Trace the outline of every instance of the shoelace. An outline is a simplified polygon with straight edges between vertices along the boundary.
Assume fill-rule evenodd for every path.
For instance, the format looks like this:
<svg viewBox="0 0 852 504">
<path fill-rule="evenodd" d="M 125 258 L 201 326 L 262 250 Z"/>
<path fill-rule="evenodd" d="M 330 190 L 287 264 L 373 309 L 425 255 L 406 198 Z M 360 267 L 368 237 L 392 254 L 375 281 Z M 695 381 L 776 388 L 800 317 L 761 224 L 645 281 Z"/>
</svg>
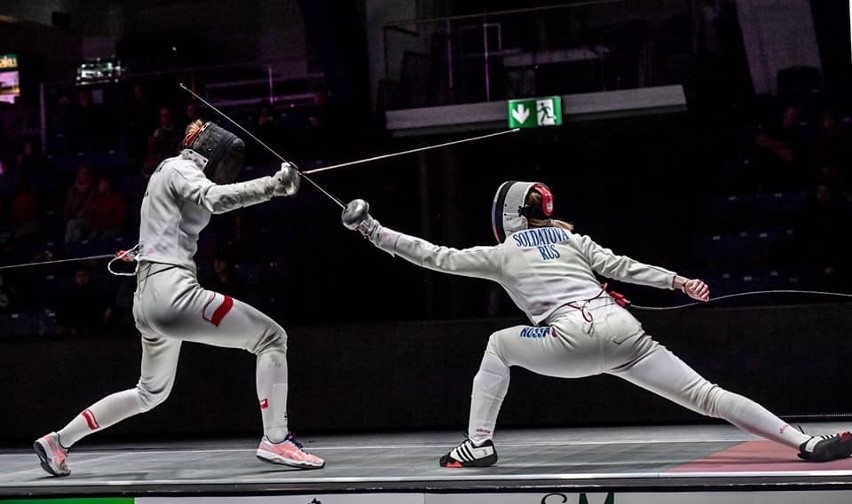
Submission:
<svg viewBox="0 0 852 504">
<path fill-rule="evenodd" d="M 475 446 L 473 442 L 471 440 L 468 433 L 467 432 L 463 432 L 463 436 L 465 440 L 454 448 L 453 448 L 452 452 L 459 449 L 463 446 L 467 444 L 468 446 L 469 444 L 471 448 Z"/>
<path fill-rule="evenodd" d="M 454 448 L 454 450 L 460 449 L 461 447 L 466 445 L 469 449 L 473 450 L 471 449 L 479 448 L 470 438 L 468 433 L 464 431 L 463 435 L 465 439 L 465 440 Z"/>
<path fill-rule="evenodd" d="M 302 443 L 301 443 L 297 440 L 296 439 L 292 433 L 288 433 L 284 441 L 288 441 L 295 445 L 297 448 L 302 449 L 303 447 Z"/>
</svg>

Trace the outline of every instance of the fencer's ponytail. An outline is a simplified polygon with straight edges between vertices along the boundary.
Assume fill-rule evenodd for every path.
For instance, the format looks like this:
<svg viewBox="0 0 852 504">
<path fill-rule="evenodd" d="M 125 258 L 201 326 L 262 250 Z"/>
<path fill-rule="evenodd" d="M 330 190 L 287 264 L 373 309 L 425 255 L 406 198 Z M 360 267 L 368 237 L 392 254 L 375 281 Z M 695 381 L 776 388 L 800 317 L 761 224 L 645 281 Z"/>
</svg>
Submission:
<svg viewBox="0 0 852 504">
<path fill-rule="evenodd" d="M 188 124 L 185 130 L 185 137 L 181 145 L 181 148 L 184 148 L 191 144 L 192 140 L 198 135 L 201 130 L 203 126 L 202 121 L 196 119 L 192 122 Z"/>
<path fill-rule="evenodd" d="M 550 219 L 528 218 L 528 220 L 530 227 L 557 227 L 572 232 L 574 231 L 574 225 L 571 223 L 556 219 Z M 542 205 L 542 196 L 536 191 L 532 189 L 527 197 L 526 205 L 536 208 L 540 208 Z"/>
</svg>

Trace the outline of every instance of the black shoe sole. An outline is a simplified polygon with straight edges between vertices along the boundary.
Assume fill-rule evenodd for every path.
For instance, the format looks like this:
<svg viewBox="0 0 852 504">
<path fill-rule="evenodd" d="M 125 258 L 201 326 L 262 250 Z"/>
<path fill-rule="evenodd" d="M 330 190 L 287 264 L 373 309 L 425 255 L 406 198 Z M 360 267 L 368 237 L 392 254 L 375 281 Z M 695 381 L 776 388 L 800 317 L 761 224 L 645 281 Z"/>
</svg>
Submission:
<svg viewBox="0 0 852 504">
<path fill-rule="evenodd" d="M 439 460 L 439 466 L 447 468 L 456 468 L 479 467 L 489 467 L 493 465 L 497 462 L 498 458 L 495 452 L 495 454 L 485 458 L 472 461 L 464 462 L 453 459 L 447 455 L 443 457 Z"/>
</svg>

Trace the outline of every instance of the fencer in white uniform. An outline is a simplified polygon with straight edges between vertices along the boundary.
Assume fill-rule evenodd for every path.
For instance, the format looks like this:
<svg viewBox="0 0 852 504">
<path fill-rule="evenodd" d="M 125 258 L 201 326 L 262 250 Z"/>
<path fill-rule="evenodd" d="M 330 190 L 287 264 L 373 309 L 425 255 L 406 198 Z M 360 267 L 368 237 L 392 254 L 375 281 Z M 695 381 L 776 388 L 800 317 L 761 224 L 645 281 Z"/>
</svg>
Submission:
<svg viewBox="0 0 852 504">
<path fill-rule="evenodd" d="M 580 378 L 604 373 L 617 376 L 703 415 L 724 419 L 741 429 L 799 450 L 800 459 L 822 461 L 848 457 L 852 451 L 852 432 L 809 437 L 752 400 L 726 390 L 705 379 L 644 331 L 639 321 L 603 288 L 597 276 L 663 289 L 680 289 L 695 300 L 709 301 L 709 289 L 702 280 L 685 278 L 664 268 L 648 265 L 604 248 L 588 236 L 575 233 L 571 224 L 553 218 L 553 194 L 541 183 L 509 181 L 501 185 L 495 196 L 492 211 L 493 229 L 499 245 L 457 249 L 437 245 L 384 227 L 369 214 L 369 206 L 362 200 L 353 200 L 342 213 L 344 226 L 358 230 L 377 247 L 421 267 L 450 274 L 487 279 L 499 283 L 530 320 L 532 326 L 514 326 L 491 334 L 478 372 L 474 378 L 467 438 L 438 461 L 444 467 L 488 467 L 498 460 L 492 438 L 501 404 L 508 389 L 511 366 L 519 366 L 543 375 L 565 378 Z"/>
<path fill-rule="evenodd" d="M 212 216 L 267 201 L 276 196 L 292 196 L 299 190 L 299 172 L 285 162 L 274 175 L 233 184 L 242 165 L 245 147 L 241 139 L 214 123 L 197 121 L 188 127 L 182 150 L 177 156 L 164 160 L 150 178 L 141 206 L 139 244 L 136 248 L 137 289 L 134 296 L 133 313 L 142 344 L 141 375 L 136 387 L 107 396 L 84 410 L 63 428 L 37 439 L 33 446 L 44 470 L 61 477 L 70 473 L 67 463 L 67 450 L 85 436 L 109 427 L 127 418 L 154 408 L 168 398 L 174 382 L 181 346 L 184 341 L 246 350 L 257 355 L 256 388 L 264 431 L 257 453 L 260 460 L 302 468 L 319 468 L 325 466 L 322 459 L 306 452 L 288 430 L 287 419 L 288 376 L 287 357 L 287 333 L 279 324 L 253 307 L 227 295 L 207 290 L 199 285 L 194 259 L 199 233 L 206 227 Z"/>
</svg>

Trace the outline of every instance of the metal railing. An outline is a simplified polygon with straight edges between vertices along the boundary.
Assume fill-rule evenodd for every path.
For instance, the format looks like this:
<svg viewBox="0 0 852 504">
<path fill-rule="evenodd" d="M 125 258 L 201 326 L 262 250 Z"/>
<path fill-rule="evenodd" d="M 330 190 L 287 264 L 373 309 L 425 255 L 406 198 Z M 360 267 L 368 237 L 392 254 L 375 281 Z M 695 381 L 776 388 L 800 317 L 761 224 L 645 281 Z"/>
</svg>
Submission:
<svg viewBox="0 0 852 504">
<path fill-rule="evenodd" d="M 261 63 L 207 66 L 144 72 L 126 72 L 112 81 L 81 84 L 73 80 L 41 83 L 39 97 L 40 135 L 45 152 L 66 150 L 64 145 L 58 145 L 57 138 L 62 138 L 64 125 L 60 124 L 62 115 L 72 111 L 79 92 L 90 93 L 96 105 L 110 111 L 113 120 L 116 112 L 124 110 L 130 103 L 133 86 L 140 85 L 147 90 L 152 107 L 167 106 L 179 113 L 178 106 L 194 101 L 177 84 L 184 83 L 219 108 L 240 112 L 249 112 L 258 108 L 263 101 L 281 110 L 290 109 L 314 103 L 316 91 L 323 88 L 324 74 L 301 72 L 295 75 L 289 75 L 275 69 L 283 65 L 279 62 Z M 111 140 L 94 150 L 99 151 L 116 149 L 115 141 Z"/>
<path fill-rule="evenodd" d="M 384 26 L 384 76 L 379 89 L 388 96 L 378 98 L 390 109 L 530 97 L 535 95 L 634 88 L 676 83 L 683 81 L 683 69 L 678 76 L 677 65 L 690 59 L 692 22 L 689 1 L 654 12 L 638 8 L 629 0 L 594 0 L 552 6 L 393 22 Z"/>
</svg>

